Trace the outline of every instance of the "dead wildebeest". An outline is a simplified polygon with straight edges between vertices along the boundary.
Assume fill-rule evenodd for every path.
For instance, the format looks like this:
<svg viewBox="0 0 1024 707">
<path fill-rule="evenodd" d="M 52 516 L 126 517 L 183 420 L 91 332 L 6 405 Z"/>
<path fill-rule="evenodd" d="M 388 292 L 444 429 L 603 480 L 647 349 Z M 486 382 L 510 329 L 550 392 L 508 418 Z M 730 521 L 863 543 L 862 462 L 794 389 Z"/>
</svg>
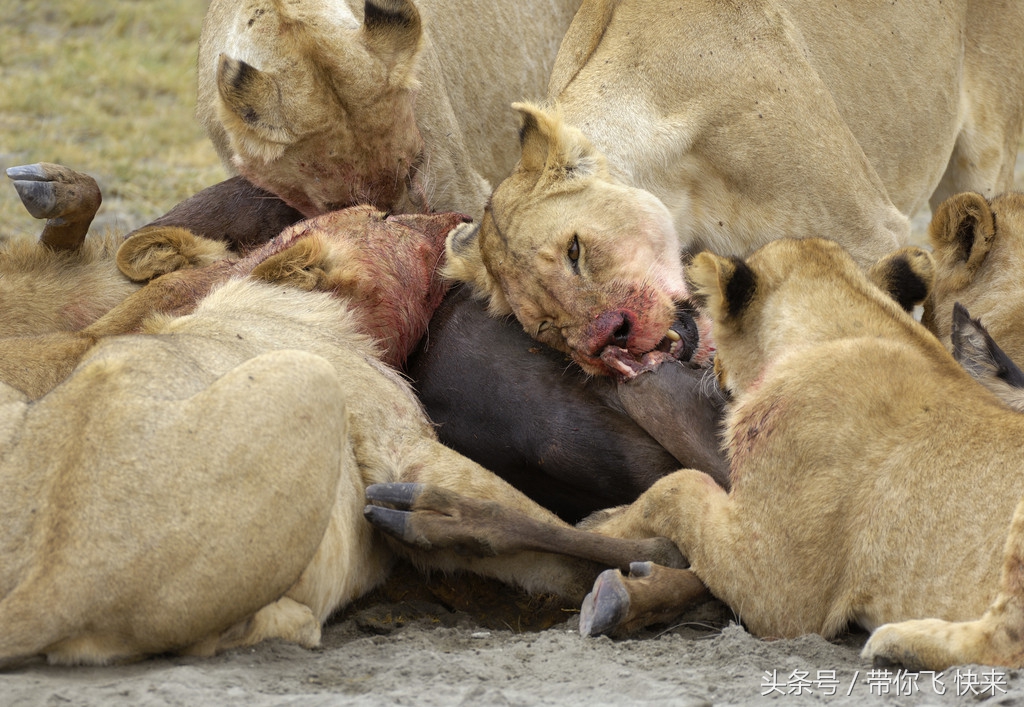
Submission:
<svg viewBox="0 0 1024 707">
<path fill-rule="evenodd" d="M 724 399 L 708 369 L 691 367 L 681 362 L 669 362 L 630 381 L 586 375 L 563 354 L 536 342 L 512 318 L 495 318 L 463 287 L 456 287 L 447 296 L 433 318 L 423 343 L 410 359 L 408 371 L 442 441 L 486 467 L 565 519 L 574 522 L 594 511 L 630 501 L 664 475 L 684 466 L 704 469 L 725 487 L 728 482 L 727 467 L 720 450 L 718 430 Z M 694 340 L 695 328 L 680 324 L 684 336 Z M 693 322 L 683 311 L 681 321 Z"/>
<path fill-rule="evenodd" d="M 705 469 L 724 485 L 727 480 L 716 431 L 723 401 L 708 371 L 676 362 L 628 383 L 585 376 L 561 355 L 533 342 L 514 321 L 488 317 L 482 305 L 458 289 L 447 296 L 408 368 L 428 415 L 437 423 L 441 441 L 492 470 L 565 519 L 574 521 L 597 509 L 631 501 L 658 478 L 684 465 Z M 146 243 L 148 258 L 127 265 L 122 253 L 122 270 L 141 282 L 177 268 L 198 266 L 230 255 L 208 240 L 223 241 L 232 252 L 247 252 L 302 217 L 299 213 L 279 199 L 237 177 L 205 189 L 174 207 L 165 215 L 127 235 L 137 244 Z M 44 215 L 65 220 L 67 213 L 85 211 L 64 186 L 88 184 L 88 176 L 54 165 L 35 165 L 10 169 L 20 193 L 50 204 Z M 66 289 L 55 299 L 61 312 L 94 300 L 93 295 L 73 278 L 62 278 Z M 111 266 L 112 253 L 94 260 L 94 267 L 105 267 L 105 282 L 119 286 L 122 298 L 139 287 Z M 692 351 L 697 335 L 688 312 L 681 311 L 677 329 Z M 71 330 L 89 324 L 115 303 L 105 301 L 92 316 Z M 85 220 L 75 243 L 89 245 Z M 64 258 L 77 258 L 86 248 L 71 246 Z M 89 220 L 100 202 L 96 191 Z M 58 380 L 68 372 L 50 368 Z M 52 259 L 51 249 L 34 248 Z M 405 356 L 388 360 L 401 366 Z M 46 390 L 54 382 L 47 379 L 41 386 Z M 12 358 L 6 368 L 18 365 Z"/>
</svg>

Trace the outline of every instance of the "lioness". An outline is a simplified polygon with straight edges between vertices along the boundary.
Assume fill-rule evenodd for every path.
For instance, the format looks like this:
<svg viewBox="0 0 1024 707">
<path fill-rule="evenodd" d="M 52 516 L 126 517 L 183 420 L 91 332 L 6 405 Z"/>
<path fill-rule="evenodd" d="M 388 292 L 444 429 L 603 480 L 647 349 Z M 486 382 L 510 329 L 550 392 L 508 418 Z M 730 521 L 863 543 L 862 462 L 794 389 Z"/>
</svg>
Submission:
<svg viewBox="0 0 1024 707">
<path fill-rule="evenodd" d="M 898 246 L 909 233 L 908 218 L 930 199 L 933 206 L 952 193 L 971 189 L 989 197 L 1010 187 L 1024 108 L 1024 5 L 997 0 L 956 0 L 938 10 L 924 1 L 826 4 L 820 0 L 770 0 L 742 3 L 586 0 L 563 40 L 549 84 L 546 106 L 520 103 L 522 156 L 512 175 L 498 186 L 478 230 L 460 229 L 449 240 L 449 274 L 472 284 L 497 315 L 514 312 L 529 334 L 572 355 L 588 372 L 605 373 L 663 344 L 675 301 L 686 296 L 678 259 L 706 248 L 721 255 L 744 254 L 777 237 L 825 236 L 841 242 L 864 267 Z M 600 355 L 613 345 L 624 352 L 603 361 Z"/>
<path fill-rule="evenodd" d="M 63 382 L 35 401 L 0 382 L 0 604 L 0 667 L 40 654 L 58 663 L 103 663 L 169 651 L 207 653 L 276 636 L 308 646 L 318 644 L 322 620 L 384 579 L 392 553 L 362 516 L 366 484 L 397 481 L 422 481 L 477 496 L 498 498 L 541 522 L 567 527 L 489 472 L 440 444 L 406 380 L 379 361 L 381 350 L 365 332 L 387 321 L 401 342 L 421 323 L 409 312 L 430 309 L 431 267 L 424 283 L 407 273 L 438 256 L 455 214 L 402 217 L 427 220 L 437 233 L 388 239 L 391 261 L 378 257 L 365 234 L 340 231 L 329 234 L 292 233 L 276 252 L 255 264 L 250 277 L 231 279 L 204 296 L 211 278 L 232 270 L 228 263 L 166 275 L 134 293 L 107 316 L 141 323 L 139 334 L 100 337 Z M 412 553 L 421 564 L 444 569 L 467 568 L 532 589 L 582 598 L 591 562 L 573 568 L 554 556 L 529 552 L 512 557 L 474 559 L 443 551 Z M 669 542 L 626 543 L 617 558 L 605 554 L 590 558 L 617 566 L 638 555 L 670 562 L 679 557 Z M 383 302 L 373 295 L 379 290 L 391 295 Z M 177 287 L 161 286 L 172 276 Z"/>
<path fill-rule="evenodd" d="M 952 661 L 1020 665 L 1019 641 L 1020 519 L 1011 520 L 1024 490 L 1024 417 L 1011 411 L 969 377 L 935 337 L 871 283 L 841 246 L 825 240 L 781 240 L 764 246 L 746 260 L 701 253 L 689 273 L 714 316 L 719 380 L 734 396 L 725 422 L 733 488 L 727 494 L 702 472 L 684 469 L 658 482 L 635 503 L 590 523 L 599 533 L 621 536 L 666 535 L 675 541 L 696 575 L 758 635 L 785 637 L 814 632 L 830 638 L 852 621 L 872 631 L 885 623 L 931 616 L 955 622 L 974 619 L 993 607 L 983 626 L 960 628 L 972 641 L 951 643 Z M 651 580 L 615 575 L 600 579 L 581 624 L 600 625 L 629 613 L 630 585 Z M 912 650 L 892 639 L 895 629 L 880 631 L 867 646 L 866 655 L 888 655 L 910 666 L 945 667 L 947 658 Z"/>
<path fill-rule="evenodd" d="M 199 44 L 197 114 L 227 167 L 280 197 L 308 217 L 363 201 L 389 211 L 425 210 L 464 211 L 478 218 L 494 183 L 506 176 L 515 161 L 515 126 L 508 113 L 509 102 L 542 94 L 561 39 L 581 0 L 549 0 L 527 3 L 484 0 L 354 0 L 244 1 L 212 0 L 204 21 Z"/>
</svg>

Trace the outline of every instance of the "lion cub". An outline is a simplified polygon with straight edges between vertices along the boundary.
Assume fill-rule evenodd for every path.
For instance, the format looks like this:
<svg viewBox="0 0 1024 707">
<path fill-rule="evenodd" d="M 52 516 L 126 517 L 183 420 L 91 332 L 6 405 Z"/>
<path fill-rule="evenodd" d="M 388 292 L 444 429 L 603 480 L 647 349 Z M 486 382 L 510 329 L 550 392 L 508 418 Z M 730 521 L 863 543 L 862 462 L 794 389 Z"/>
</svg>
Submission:
<svg viewBox="0 0 1024 707">
<path fill-rule="evenodd" d="M 995 341 L 1015 361 L 1024 361 L 1024 289 L 1020 284 L 1020 274 L 1024 265 L 1024 193 L 1007 193 L 989 200 L 977 193 L 965 192 L 947 199 L 938 207 L 929 227 L 929 235 L 936 261 L 936 277 L 933 292 L 926 301 L 922 321 L 949 346 L 954 319 L 952 313 L 957 301 L 982 322 Z"/>
<path fill-rule="evenodd" d="M 1001 405 L 957 364 L 941 343 L 862 273 L 848 254 L 834 242 L 779 240 L 761 248 L 746 261 L 703 253 L 696 258 L 689 273 L 714 318 L 718 379 L 734 396 L 724 432 L 732 469 L 732 491 L 726 492 L 702 472 L 684 469 L 659 481 L 634 504 L 593 524 L 598 533 L 620 536 L 663 535 L 671 538 L 691 563 L 691 570 L 758 635 L 787 637 L 813 632 L 830 637 L 852 622 L 873 630 L 886 623 L 926 617 L 973 623 L 951 625 L 936 621 L 882 628 L 868 644 L 864 655 L 937 669 L 953 663 L 972 662 L 1020 665 L 1019 640 L 1024 624 L 1020 610 L 1024 528 L 1024 510 L 1015 510 L 1024 488 L 1024 418 Z M 903 271 L 912 287 L 926 294 L 929 268 L 914 268 L 912 255 Z"/>
</svg>

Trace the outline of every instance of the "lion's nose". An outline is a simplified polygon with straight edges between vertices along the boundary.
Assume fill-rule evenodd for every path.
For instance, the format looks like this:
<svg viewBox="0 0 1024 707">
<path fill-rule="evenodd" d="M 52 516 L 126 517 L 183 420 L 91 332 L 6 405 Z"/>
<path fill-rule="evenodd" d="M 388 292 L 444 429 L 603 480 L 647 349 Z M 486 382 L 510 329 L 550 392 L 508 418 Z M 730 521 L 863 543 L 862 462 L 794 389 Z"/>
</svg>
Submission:
<svg viewBox="0 0 1024 707">
<path fill-rule="evenodd" d="M 628 348 L 629 340 L 634 324 L 634 318 L 630 312 L 623 310 L 604 312 L 595 319 L 589 330 L 588 340 L 590 344 L 588 348 L 591 355 L 598 355 L 606 346 L 616 346 L 624 349 Z"/>
</svg>

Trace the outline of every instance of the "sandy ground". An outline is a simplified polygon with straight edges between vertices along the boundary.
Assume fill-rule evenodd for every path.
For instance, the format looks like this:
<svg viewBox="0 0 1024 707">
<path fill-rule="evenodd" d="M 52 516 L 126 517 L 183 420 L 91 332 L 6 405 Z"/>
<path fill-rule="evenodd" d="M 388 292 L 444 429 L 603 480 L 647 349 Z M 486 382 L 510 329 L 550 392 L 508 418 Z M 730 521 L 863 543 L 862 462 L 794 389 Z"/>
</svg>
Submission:
<svg viewBox="0 0 1024 707">
<path fill-rule="evenodd" d="M 780 705 L 869 705 L 1024 704 L 1024 679 L 1019 672 L 968 665 L 937 675 L 876 671 L 858 655 L 867 635 L 855 632 L 830 643 L 817 636 L 775 641 L 759 641 L 734 622 L 727 609 L 714 601 L 694 611 L 677 625 L 626 640 L 580 638 L 575 614 L 541 631 L 514 631 L 447 608 L 440 603 L 396 602 L 386 599 L 367 601 L 335 618 L 325 629 L 322 648 L 311 651 L 277 641 L 207 659 L 164 657 L 129 665 L 98 668 L 60 668 L 37 662 L 0 675 L 0 707 L 60 706 L 243 705 L 250 707 L 277 705 L 751 705 L 773 700 Z M 916 217 L 914 242 L 924 244 L 928 213 Z M 1018 158 L 1017 186 L 1024 189 L 1024 153 Z"/>
<path fill-rule="evenodd" d="M 38 663 L 0 676 L 0 704 L 21 707 L 40 705 L 138 706 L 143 705 L 267 705 L 752 705 L 775 699 L 777 704 L 895 705 L 1018 704 L 1024 701 L 1024 682 L 1018 672 L 970 665 L 935 675 L 875 670 L 857 656 L 866 634 L 850 634 L 833 643 L 812 635 L 793 640 L 762 641 L 735 624 L 721 605 L 709 602 L 681 625 L 627 640 L 581 638 L 576 616 L 537 633 L 486 628 L 466 614 L 423 603 L 381 603 L 341 616 L 326 627 L 322 649 L 311 651 L 277 641 L 207 659 L 167 657 L 130 665 L 100 668 L 61 668 Z"/>
</svg>

